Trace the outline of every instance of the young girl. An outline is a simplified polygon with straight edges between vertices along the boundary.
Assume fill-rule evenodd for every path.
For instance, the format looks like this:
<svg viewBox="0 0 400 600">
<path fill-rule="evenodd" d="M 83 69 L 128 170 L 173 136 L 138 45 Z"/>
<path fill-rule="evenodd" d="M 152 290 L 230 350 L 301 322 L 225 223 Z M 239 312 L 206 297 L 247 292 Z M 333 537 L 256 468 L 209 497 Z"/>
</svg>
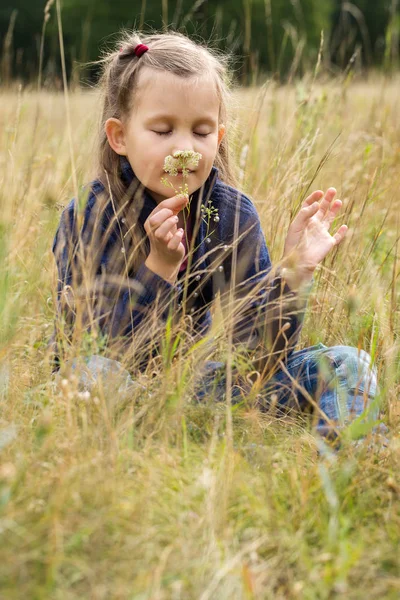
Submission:
<svg viewBox="0 0 400 600">
<path fill-rule="evenodd" d="M 342 204 L 333 188 L 311 193 L 289 228 L 281 262 L 273 268 L 253 201 L 235 188 L 227 138 L 229 87 L 225 59 L 178 33 L 125 35 L 115 51 L 103 58 L 102 90 L 103 104 L 100 131 L 98 177 L 85 191 L 83 198 L 73 199 L 64 210 L 52 245 L 58 269 L 58 306 L 54 344 L 57 371 L 64 341 L 74 342 L 86 330 L 96 340 L 97 349 L 87 360 L 87 374 L 108 374 L 115 369 L 131 383 L 130 373 L 148 368 L 160 356 L 160 341 L 168 323 L 187 324 L 192 343 L 204 337 L 211 325 L 211 308 L 217 294 L 231 323 L 231 339 L 235 348 L 244 348 L 258 374 L 258 405 L 268 411 L 272 400 L 282 409 L 315 410 L 317 432 L 334 438 L 345 423 L 363 413 L 377 393 L 376 372 L 367 353 L 348 346 L 325 347 L 322 343 L 295 352 L 314 269 L 334 247 L 341 243 L 348 228 L 343 224 L 333 235 L 328 231 Z M 226 386 L 226 364 L 207 360 L 197 372 L 196 398 L 204 398 L 213 392 L 222 400 Z M 243 392 L 243 379 L 233 370 L 232 398 L 236 402 Z M 377 407 L 368 411 L 369 418 L 377 419 Z M 174 168 L 166 173 L 166 156 Z M 129 374 L 121 365 L 128 365 Z"/>
</svg>

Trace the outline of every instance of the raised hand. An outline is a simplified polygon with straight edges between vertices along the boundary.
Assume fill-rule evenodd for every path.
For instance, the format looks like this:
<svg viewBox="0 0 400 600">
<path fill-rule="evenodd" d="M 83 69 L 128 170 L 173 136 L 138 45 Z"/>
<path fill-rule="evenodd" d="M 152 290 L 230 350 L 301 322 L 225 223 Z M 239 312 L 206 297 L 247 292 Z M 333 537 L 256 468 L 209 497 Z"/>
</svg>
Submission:
<svg viewBox="0 0 400 600">
<path fill-rule="evenodd" d="M 292 269 L 296 269 L 300 272 L 312 274 L 317 265 L 322 261 L 332 248 L 341 243 L 345 236 L 348 229 L 347 225 L 341 225 L 334 235 L 329 234 L 329 228 L 336 217 L 342 205 L 342 201 L 334 198 L 337 190 L 331 186 L 325 194 L 320 190 L 313 192 L 303 203 L 300 211 L 290 225 L 285 243 L 283 257 L 285 263 L 290 264 Z"/>
</svg>

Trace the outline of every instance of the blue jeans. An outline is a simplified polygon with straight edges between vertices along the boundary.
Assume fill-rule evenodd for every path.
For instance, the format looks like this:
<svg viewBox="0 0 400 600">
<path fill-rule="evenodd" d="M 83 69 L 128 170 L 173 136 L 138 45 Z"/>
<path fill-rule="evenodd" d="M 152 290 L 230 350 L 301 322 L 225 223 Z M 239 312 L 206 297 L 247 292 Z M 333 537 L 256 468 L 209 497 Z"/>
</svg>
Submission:
<svg viewBox="0 0 400 600">
<path fill-rule="evenodd" d="M 371 356 L 364 351 L 351 346 L 336 346 L 328 347 L 321 343 L 292 353 L 282 366 L 257 394 L 257 403 L 261 410 L 268 411 L 275 410 L 276 415 L 281 416 L 290 412 L 313 412 L 317 417 L 314 431 L 328 439 L 336 439 L 340 430 L 358 417 L 363 416 L 361 420 L 365 423 L 379 419 L 379 409 L 376 396 L 379 391 L 376 368 L 371 365 Z M 224 400 L 226 387 L 225 364 L 217 361 L 209 361 L 204 365 L 195 394 L 197 400 L 204 400 L 211 395 L 215 395 L 216 400 Z M 251 391 L 243 380 L 237 379 L 233 372 L 232 399 L 233 404 L 244 401 Z M 371 427 L 372 431 L 387 432 L 387 427 L 382 424 Z"/>
<path fill-rule="evenodd" d="M 376 421 L 379 417 L 379 408 L 375 401 L 378 389 L 376 368 L 371 365 L 371 357 L 365 351 L 349 346 L 336 346 L 328 347 L 321 343 L 292 353 L 282 366 L 257 394 L 257 404 L 262 411 L 276 410 L 277 415 L 283 415 L 293 411 L 312 412 L 318 416 L 315 428 L 317 433 L 327 438 L 335 439 L 339 431 L 351 421 L 363 415 L 364 422 L 369 420 Z M 79 372 L 79 383 L 86 389 L 90 389 L 100 375 L 107 381 L 113 376 L 114 380 L 120 382 L 118 392 L 127 392 L 136 388 L 137 384 L 119 362 L 97 355 L 93 355 L 85 359 L 85 368 L 76 358 L 68 362 L 72 371 Z M 222 362 L 207 360 L 199 370 L 195 379 L 194 400 L 201 402 L 212 398 L 217 401 L 224 401 L 226 392 L 226 365 Z M 250 385 L 239 378 L 234 370 L 233 374 L 232 397 L 233 404 L 246 400 L 247 395 L 251 392 Z M 382 425 L 372 430 L 388 431 L 386 426 Z"/>
</svg>

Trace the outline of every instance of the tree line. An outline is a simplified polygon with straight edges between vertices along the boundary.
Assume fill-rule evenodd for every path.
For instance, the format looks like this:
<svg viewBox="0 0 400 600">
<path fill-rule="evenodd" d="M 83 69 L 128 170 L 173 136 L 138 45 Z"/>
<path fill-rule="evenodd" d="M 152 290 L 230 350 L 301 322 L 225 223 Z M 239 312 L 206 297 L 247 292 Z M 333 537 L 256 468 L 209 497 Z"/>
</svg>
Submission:
<svg viewBox="0 0 400 600">
<path fill-rule="evenodd" d="M 52 86 L 61 82 L 59 24 L 61 20 L 68 77 L 76 82 L 93 83 L 97 74 L 96 66 L 84 66 L 87 62 L 97 60 L 103 48 L 112 46 L 115 33 L 122 28 L 146 30 L 174 29 L 207 41 L 214 46 L 231 53 L 236 75 L 242 83 L 254 83 L 266 74 L 281 80 L 314 68 L 321 59 L 324 68 L 334 73 L 347 68 L 350 63 L 364 69 L 375 67 L 391 70 L 398 69 L 400 18 L 400 0 L 355 0 L 351 2 L 340 0 L 134 0 L 129 3 L 123 0 L 8 0 L 0 9 L 1 84 L 6 84 L 17 79 L 27 82 L 37 80 L 40 67 L 43 85 Z"/>
</svg>

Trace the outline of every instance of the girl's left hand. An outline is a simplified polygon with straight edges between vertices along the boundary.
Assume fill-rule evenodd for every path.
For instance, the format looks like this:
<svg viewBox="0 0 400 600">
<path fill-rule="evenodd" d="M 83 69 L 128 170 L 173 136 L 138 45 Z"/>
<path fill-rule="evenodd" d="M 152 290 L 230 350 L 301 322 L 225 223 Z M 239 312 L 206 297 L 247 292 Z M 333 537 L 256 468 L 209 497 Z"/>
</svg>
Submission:
<svg viewBox="0 0 400 600">
<path fill-rule="evenodd" d="M 348 229 L 347 225 L 341 225 L 334 235 L 329 234 L 329 228 L 336 217 L 342 205 L 342 201 L 338 199 L 334 200 L 336 189 L 332 187 L 324 193 L 320 190 L 313 192 L 303 203 L 301 209 L 290 225 L 284 247 L 283 260 L 291 256 L 295 264 L 291 266 L 302 271 L 312 273 L 317 265 L 322 261 L 332 248 L 341 243 Z"/>
</svg>

